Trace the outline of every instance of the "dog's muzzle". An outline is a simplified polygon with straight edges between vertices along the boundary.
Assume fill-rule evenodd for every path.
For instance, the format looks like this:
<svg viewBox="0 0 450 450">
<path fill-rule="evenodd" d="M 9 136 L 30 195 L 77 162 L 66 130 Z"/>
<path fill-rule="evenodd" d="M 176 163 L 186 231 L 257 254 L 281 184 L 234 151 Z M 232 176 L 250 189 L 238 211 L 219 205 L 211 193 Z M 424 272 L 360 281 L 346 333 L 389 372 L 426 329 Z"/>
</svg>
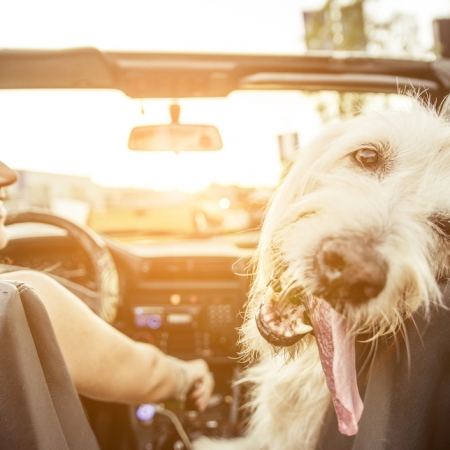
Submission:
<svg viewBox="0 0 450 450">
<path fill-rule="evenodd" d="M 326 301 L 339 312 L 344 304 L 350 304 L 356 307 L 378 296 L 384 288 L 386 283 L 388 267 L 381 255 L 369 244 L 362 239 L 340 237 L 342 238 L 328 238 L 323 241 L 315 255 L 312 272 L 315 279 L 316 288 L 313 294 Z M 271 279 L 259 307 L 255 317 L 257 328 L 266 341 L 275 346 L 284 347 L 293 345 L 301 339 L 306 334 L 312 331 L 311 321 L 309 315 L 309 304 L 308 295 L 298 287 L 283 289 L 279 278 L 283 277 L 279 274 Z"/>
<path fill-rule="evenodd" d="M 334 307 L 338 302 L 356 305 L 366 302 L 378 296 L 383 289 L 386 283 L 388 266 L 375 249 L 370 245 L 359 239 L 345 238 L 331 238 L 324 241 L 315 258 L 315 271 L 319 286 L 317 295 L 329 302 Z"/>
</svg>

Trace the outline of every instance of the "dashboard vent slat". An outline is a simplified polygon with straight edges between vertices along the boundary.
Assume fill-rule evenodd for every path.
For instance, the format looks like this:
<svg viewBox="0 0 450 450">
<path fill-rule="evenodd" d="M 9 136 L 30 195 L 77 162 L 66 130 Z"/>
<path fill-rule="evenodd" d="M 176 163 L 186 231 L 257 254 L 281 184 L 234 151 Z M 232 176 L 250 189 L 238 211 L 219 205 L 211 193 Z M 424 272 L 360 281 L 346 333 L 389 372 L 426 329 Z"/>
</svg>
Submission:
<svg viewBox="0 0 450 450">
<path fill-rule="evenodd" d="M 209 280 L 218 279 L 222 280 L 227 279 L 234 279 L 236 276 L 233 271 L 233 266 L 236 261 L 236 258 L 221 258 L 223 259 L 204 257 L 189 257 L 183 258 L 154 258 L 146 262 L 145 267 L 145 272 L 142 273 L 141 279 L 147 281 L 184 280 L 193 280 L 205 279 Z"/>
</svg>

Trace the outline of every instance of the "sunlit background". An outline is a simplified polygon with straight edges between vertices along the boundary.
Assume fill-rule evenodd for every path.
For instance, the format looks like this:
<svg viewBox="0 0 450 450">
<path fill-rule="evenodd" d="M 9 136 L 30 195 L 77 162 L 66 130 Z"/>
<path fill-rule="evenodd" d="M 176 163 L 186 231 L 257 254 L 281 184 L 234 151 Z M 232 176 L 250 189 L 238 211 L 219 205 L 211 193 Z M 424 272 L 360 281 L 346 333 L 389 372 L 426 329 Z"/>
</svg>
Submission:
<svg viewBox="0 0 450 450">
<path fill-rule="evenodd" d="M 223 134 L 224 150 L 213 154 L 147 154 L 129 152 L 126 147 L 130 129 L 135 125 L 169 122 L 168 101 L 132 100 L 120 92 L 70 92 L 0 92 L 0 143 L 4 160 L 17 169 L 84 175 L 101 185 L 147 187 L 161 189 L 199 190 L 212 183 L 273 186 L 278 182 L 281 170 L 276 147 L 276 136 L 281 133 L 298 132 L 304 144 L 321 124 L 319 117 L 306 102 L 298 102 L 298 93 L 234 93 L 228 99 L 179 101 L 182 107 L 181 120 L 216 124 Z M 89 46 L 112 50 L 295 54 L 306 53 L 304 13 L 322 8 L 327 4 L 320 0 L 181 0 L 89 1 L 67 2 L 56 0 L 31 1 L 20 0 L 3 3 L 0 18 L 0 42 L 4 48 L 63 48 Z M 366 0 L 363 5 L 366 16 L 373 22 L 385 22 L 400 17 L 388 45 L 367 44 L 366 49 L 371 52 L 416 57 L 433 57 L 432 19 L 450 13 L 450 3 L 442 0 L 417 1 L 397 0 Z M 412 36 L 416 43 L 411 49 L 402 48 L 402 40 L 410 41 Z M 334 2 L 344 6 L 352 2 Z"/>
<path fill-rule="evenodd" d="M 63 175 L 80 177 L 78 184 L 92 187 L 149 189 L 162 192 L 195 193 L 212 186 L 235 186 L 248 189 L 272 189 L 277 186 L 286 168 L 280 156 L 280 136 L 294 136 L 300 151 L 332 115 L 340 115 L 337 94 L 309 95 L 296 91 L 240 91 L 231 93 L 227 98 L 197 99 L 130 99 L 121 91 L 99 90 L 5 90 L 0 93 L 0 139 L 1 159 L 23 174 L 15 196 L 25 195 L 24 185 L 33 186 L 33 195 L 50 196 L 48 186 L 39 184 L 45 173 L 53 190 L 63 191 Z M 347 1 L 343 0 L 172 0 L 88 1 L 68 2 L 57 0 L 16 0 L 3 3 L 0 16 L 0 46 L 13 49 L 55 49 L 81 47 L 96 47 L 103 50 L 174 52 L 284 54 L 299 55 L 311 50 L 357 51 L 376 56 L 428 59 L 436 58 L 432 24 L 435 18 L 450 17 L 450 1 L 372 0 Z M 170 123 L 169 106 L 175 100 L 181 107 L 180 122 L 213 124 L 221 131 L 224 149 L 216 152 L 132 152 L 127 147 L 130 129 L 141 125 Z M 371 98 L 364 104 L 367 108 L 404 107 L 402 100 L 392 98 L 379 101 Z M 324 11 L 333 19 L 326 34 L 316 31 Z M 84 194 L 76 193 L 77 186 L 66 197 L 84 201 Z M 228 193 L 217 192 L 218 199 L 225 198 L 220 209 L 229 201 Z M 124 190 L 116 204 L 126 204 Z M 344 27 L 354 27 L 349 40 Z"/>
<path fill-rule="evenodd" d="M 15 48 L 61 48 L 85 46 L 94 46 L 102 49 L 154 51 L 181 51 L 298 54 L 306 51 L 303 11 L 319 10 L 328 2 L 324 0 L 136 0 L 122 1 L 112 0 L 80 1 L 48 0 L 10 0 L 2 3 L 0 18 L 0 46 Z M 450 3 L 446 0 L 364 0 L 364 8 L 367 17 L 374 21 L 386 21 L 399 14 L 414 20 L 417 26 L 417 55 L 422 55 L 433 47 L 432 19 L 450 14 Z M 338 5 L 347 5 L 355 2 L 350 0 L 337 0 Z M 393 52 L 396 44 L 388 51 Z"/>
<path fill-rule="evenodd" d="M 1 97 L 0 122 L 7 125 L 0 130 L 1 147 L 6 150 L 4 159 L 15 168 L 31 170 L 87 175 L 100 184 L 168 189 L 176 188 L 194 190 L 207 187 L 210 183 L 252 185 L 275 185 L 279 178 L 280 164 L 277 152 L 277 133 L 300 130 L 305 139 L 319 126 L 319 115 L 312 116 L 309 101 L 299 102 L 300 94 L 295 92 L 237 92 L 224 99 L 181 100 L 181 121 L 189 123 L 211 123 L 217 126 L 222 134 L 224 147 L 220 152 L 160 153 L 132 152 L 126 148 L 131 127 L 143 124 L 170 123 L 169 100 L 131 100 L 119 91 L 68 91 L 2 92 Z"/>
</svg>

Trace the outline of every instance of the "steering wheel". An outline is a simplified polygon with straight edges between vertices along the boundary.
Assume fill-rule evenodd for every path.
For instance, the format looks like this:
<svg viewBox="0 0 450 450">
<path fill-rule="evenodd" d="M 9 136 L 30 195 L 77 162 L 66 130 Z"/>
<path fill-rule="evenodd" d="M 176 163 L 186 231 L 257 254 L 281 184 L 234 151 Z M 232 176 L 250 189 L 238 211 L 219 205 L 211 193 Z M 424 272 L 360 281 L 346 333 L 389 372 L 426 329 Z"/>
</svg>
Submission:
<svg viewBox="0 0 450 450">
<path fill-rule="evenodd" d="M 94 276 L 97 288 L 93 291 L 78 284 L 59 277 L 55 277 L 60 282 L 84 301 L 95 313 L 108 322 L 112 322 L 115 317 L 119 301 L 119 287 L 117 269 L 106 245 L 97 234 L 88 228 L 74 223 L 64 218 L 48 213 L 31 210 L 20 212 L 9 212 L 5 224 L 10 225 L 18 223 L 28 223 L 28 222 L 49 224 L 67 231 L 68 234 L 75 239 L 76 243 L 83 249 L 90 260 L 94 269 Z"/>
</svg>

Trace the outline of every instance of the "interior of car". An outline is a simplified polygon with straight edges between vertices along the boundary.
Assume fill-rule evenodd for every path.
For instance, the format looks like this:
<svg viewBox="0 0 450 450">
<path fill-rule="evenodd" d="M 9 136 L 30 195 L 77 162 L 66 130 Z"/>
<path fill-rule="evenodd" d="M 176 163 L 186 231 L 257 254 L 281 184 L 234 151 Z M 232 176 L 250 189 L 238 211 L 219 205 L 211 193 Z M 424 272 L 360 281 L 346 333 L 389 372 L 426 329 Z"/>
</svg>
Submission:
<svg viewBox="0 0 450 450">
<path fill-rule="evenodd" d="M 155 345 L 167 354 L 183 359 L 204 358 L 214 375 L 215 389 L 205 412 L 199 412 L 191 402 L 169 401 L 161 405 L 122 405 L 82 398 L 83 406 L 101 449 L 121 450 L 160 450 L 185 448 L 179 425 L 191 441 L 203 435 L 229 439 L 243 434 L 246 422 L 246 385 L 235 383 L 246 365 L 240 360 L 238 334 L 252 277 L 252 261 L 269 198 L 303 148 L 324 126 L 367 111 L 408 108 L 413 96 L 440 106 L 450 91 L 450 67 L 446 58 L 430 60 L 377 58 L 351 54 L 340 56 L 310 54 L 301 56 L 106 51 L 95 48 L 72 48 L 59 50 L 0 50 L 0 140 L 4 149 L 2 158 L 19 173 L 19 181 L 6 189 L 8 246 L 0 252 L 1 265 L 28 268 L 49 274 L 73 292 L 99 316 L 133 339 Z"/>
</svg>

